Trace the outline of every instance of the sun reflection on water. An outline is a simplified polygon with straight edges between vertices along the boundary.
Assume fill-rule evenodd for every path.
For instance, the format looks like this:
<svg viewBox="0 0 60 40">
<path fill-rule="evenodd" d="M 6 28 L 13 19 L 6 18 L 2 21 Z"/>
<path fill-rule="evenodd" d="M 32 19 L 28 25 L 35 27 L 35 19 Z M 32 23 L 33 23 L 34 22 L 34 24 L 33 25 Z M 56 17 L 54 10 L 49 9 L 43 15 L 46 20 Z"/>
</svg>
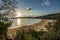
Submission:
<svg viewBox="0 0 60 40">
<path fill-rule="evenodd" d="M 21 19 L 17 19 L 17 24 L 19 28 L 21 24 Z M 21 12 L 17 12 L 16 15 L 16 17 L 21 17 L 22 16 Z"/>
<path fill-rule="evenodd" d="M 21 27 L 21 19 L 19 18 L 14 20 L 12 26 L 11 24 L 11 28 L 10 26 L 9 29 L 12 28 L 10 29 Z M 22 13 L 20 12 L 16 12 L 14 16 L 14 17 L 18 18 L 16 17 L 22 17 Z"/>
</svg>

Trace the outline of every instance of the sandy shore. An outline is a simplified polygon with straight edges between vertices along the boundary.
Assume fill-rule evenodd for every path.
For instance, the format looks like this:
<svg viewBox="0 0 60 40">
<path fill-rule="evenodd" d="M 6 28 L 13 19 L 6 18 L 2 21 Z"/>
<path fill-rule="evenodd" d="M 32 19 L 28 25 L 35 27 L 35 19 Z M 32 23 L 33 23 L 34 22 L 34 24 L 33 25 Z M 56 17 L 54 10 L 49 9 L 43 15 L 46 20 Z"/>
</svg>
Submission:
<svg viewBox="0 0 60 40">
<path fill-rule="evenodd" d="M 43 20 L 38 23 L 35 23 L 33 24 L 20 27 L 12 28 L 8 28 L 8 33 L 7 31 L 8 38 L 9 38 L 13 39 L 15 36 L 17 32 L 17 31 L 21 31 L 22 29 L 26 30 L 33 29 L 37 31 L 40 31 L 42 28 L 44 31 L 48 31 L 47 30 L 45 26 L 45 24 L 46 26 L 48 22 L 53 22 L 54 20 L 42 19 Z"/>
</svg>

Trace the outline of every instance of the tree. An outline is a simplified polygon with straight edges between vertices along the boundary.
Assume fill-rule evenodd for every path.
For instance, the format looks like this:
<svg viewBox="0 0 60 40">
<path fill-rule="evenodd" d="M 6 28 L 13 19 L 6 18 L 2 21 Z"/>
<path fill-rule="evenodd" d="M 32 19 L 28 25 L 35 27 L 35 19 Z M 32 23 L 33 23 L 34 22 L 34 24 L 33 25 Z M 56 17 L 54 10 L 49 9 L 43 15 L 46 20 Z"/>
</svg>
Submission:
<svg viewBox="0 0 60 40">
<path fill-rule="evenodd" d="M 11 25 L 11 23 L 0 22 L 0 40 L 4 39 L 5 40 L 4 38 L 6 38 L 7 37 L 6 32 L 7 32 L 8 28 Z M 2 39 L 1 39 L 2 38 Z"/>
<path fill-rule="evenodd" d="M 6 40 L 7 35 L 6 34 L 8 27 L 10 27 L 12 23 L 12 21 L 8 19 L 9 15 L 11 16 L 10 14 L 11 14 L 15 12 L 15 4 L 16 4 L 16 0 L 1 0 L 1 4 L 0 4 L 0 13 L 1 15 L 0 15 L 0 40 Z M 1 37 L 3 37 L 2 39 Z M 5 38 L 5 39 L 4 39 Z"/>
</svg>

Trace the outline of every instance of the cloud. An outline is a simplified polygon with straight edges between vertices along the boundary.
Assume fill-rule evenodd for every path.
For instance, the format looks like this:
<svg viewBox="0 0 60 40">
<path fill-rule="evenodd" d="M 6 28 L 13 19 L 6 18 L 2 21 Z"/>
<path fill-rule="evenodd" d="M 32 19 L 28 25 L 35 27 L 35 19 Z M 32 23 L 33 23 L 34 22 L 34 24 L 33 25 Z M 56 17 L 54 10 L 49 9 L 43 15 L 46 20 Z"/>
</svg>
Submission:
<svg viewBox="0 0 60 40">
<path fill-rule="evenodd" d="M 43 6 L 47 6 L 51 4 L 49 0 L 42 0 L 44 1 L 40 4 Z"/>
</svg>

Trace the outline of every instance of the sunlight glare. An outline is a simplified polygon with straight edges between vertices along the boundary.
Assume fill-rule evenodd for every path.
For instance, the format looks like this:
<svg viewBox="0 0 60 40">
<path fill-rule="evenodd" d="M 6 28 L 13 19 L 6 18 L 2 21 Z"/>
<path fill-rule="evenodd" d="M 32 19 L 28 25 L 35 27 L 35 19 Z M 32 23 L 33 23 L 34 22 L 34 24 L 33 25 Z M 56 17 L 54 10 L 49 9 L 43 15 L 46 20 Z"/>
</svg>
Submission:
<svg viewBox="0 0 60 40">
<path fill-rule="evenodd" d="M 17 25 L 20 26 L 21 24 L 21 19 L 17 19 Z M 16 17 L 21 17 L 21 15 L 22 17 L 21 12 L 17 12 L 16 15 Z"/>
<path fill-rule="evenodd" d="M 18 12 L 17 14 L 16 12 L 16 17 L 21 17 L 22 16 L 20 12 Z"/>
</svg>

